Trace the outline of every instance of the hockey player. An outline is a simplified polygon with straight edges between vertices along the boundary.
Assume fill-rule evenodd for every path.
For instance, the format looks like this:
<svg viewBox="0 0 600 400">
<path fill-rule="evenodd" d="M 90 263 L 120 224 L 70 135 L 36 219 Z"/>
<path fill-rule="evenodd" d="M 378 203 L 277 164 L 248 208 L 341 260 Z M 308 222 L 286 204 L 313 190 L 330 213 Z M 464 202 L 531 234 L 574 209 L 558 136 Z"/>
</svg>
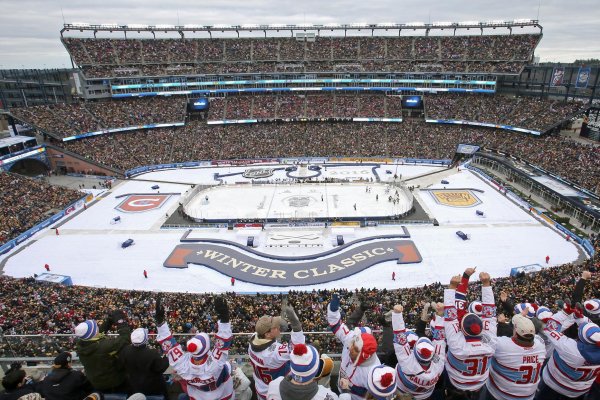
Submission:
<svg viewBox="0 0 600 400">
<path fill-rule="evenodd" d="M 539 383 L 541 369 L 545 359 L 545 345 L 541 337 L 535 335 L 535 328 L 533 322 L 526 315 L 529 309 L 525 308 L 521 314 L 517 314 L 512 318 L 513 330 L 513 337 L 497 337 L 491 330 L 492 343 L 495 348 L 495 352 L 490 364 L 490 373 L 485 387 L 482 391 L 481 400 L 512 400 L 519 399 L 528 400 L 533 399 Z"/>
<path fill-rule="evenodd" d="M 267 400 L 297 399 L 308 400 L 335 400 L 339 397 L 329 389 L 318 384 L 316 378 L 319 372 L 320 360 L 318 352 L 312 345 L 296 344 L 290 354 L 290 374 L 286 377 L 279 377 L 269 383 L 267 396 Z"/>
<path fill-rule="evenodd" d="M 490 331 L 495 332 L 496 328 L 495 307 L 494 297 L 490 283 L 491 279 L 489 273 L 481 272 L 479 276 L 482 286 L 482 304 L 483 308 L 481 317 L 467 312 L 459 323 L 455 294 L 462 276 L 453 276 L 449 288 L 444 290 L 444 327 L 447 344 L 446 369 L 448 379 L 446 383 L 448 398 L 465 398 L 469 399 L 476 398 L 478 392 L 485 383 L 489 373 L 489 361 L 494 352 L 493 347 L 486 341 L 482 340 L 482 336 Z"/>
<path fill-rule="evenodd" d="M 600 373 L 600 326 L 590 322 L 588 318 L 583 316 L 581 309 L 568 307 L 565 307 L 566 314 L 572 312 L 578 327 L 578 340 L 571 339 L 554 329 L 558 324 L 546 323 L 546 335 L 554 347 L 553 354 L 542 371 L 542 382 L 535 399 L 540 400 L 569 399 L 583 399 L 585 395 L 590 389 L 596 378 Z"/>
<path fill-rule="evenodd" d="M 327 308 L 327 317 L 330 328 L 343 345 L 342 356 L 339 373 L 338 388 L 343 379 L 348 380 L 348 388 L 350 392 L 352 400 L 361 400 L 366 398 L 367 394 L 367 390 L 368 372 L 371 367 L 381 364 L 376 353 L 377 347 L 377 341 L 371 333 L 370 328 L 356 328 L 351 332 L 346 325 L 341 319 L 341 314 L 339 310 L 340 302 L 337 294 L 333 294 L 332 299 Z"/>
<path fill-rule="evenodd" d="M 283 377 L 289 372 L 290 366 L 290 352 L 295 344 L 305 343 L 305 337 L 303 333 L 301 324 L 295 312 L 292 307 L 286 307 L 285 312 L 292 328 L 291 339 L 291 344 L 279 343 L 277 340 L 281 333 L 281 329 L 282 317 L 264 316 L 260 317 L 255 326 L 255 334 L 251 337 L 248 351 L 250 361 L 253 367 L 253 374 L 255 383 L 255 387 L 258 399 L 266 399 L 269 383 L 279 377 Z"/>
<path fill-rule="evenodd" d="M 184 391 L 191 399 L 200 400 L 226 400 L 233 399 L 234 393 L 231 364 L 228 360 L 228 354 L 232 341 L 232 334 L 227 303 L 223 298 L 216 298 L 214 302 L 216 313 L 218 317 L 218 331 L 215 337 L 215 345 L 211 352 L 210 337 L 205 333 L 199 333 L 187 342 L 187 351 L 183 350 L 181 345 L 174 338 L 165 319 L 165 310 L 158 297 L 156 307 L 156 323 L 158 327 L 157 341 L 161 344 L 162 351 L 166 354 L 173 369 L 182 379 L 181 384 Z"/>
<path fill-rule="evenodd" d="M 403 309 L 401 305 L 394 306 L 392 317 L 392 324 L 394 332 L 394 346 L 398 363 L 396 367 L 397 379 L 397 388 L 400 393 L 409 395 L 416 400 L 429 399 L 444 369 L 445 353 L 445 347 L 443 321 L 442 317 L 444 310 L 443 304 L 440 303 L 432 329 L 432 340 L 425 338 L 419 338 L 412 349 L 407 340 L 406 331 L 402 313 Z"/>
</svg>

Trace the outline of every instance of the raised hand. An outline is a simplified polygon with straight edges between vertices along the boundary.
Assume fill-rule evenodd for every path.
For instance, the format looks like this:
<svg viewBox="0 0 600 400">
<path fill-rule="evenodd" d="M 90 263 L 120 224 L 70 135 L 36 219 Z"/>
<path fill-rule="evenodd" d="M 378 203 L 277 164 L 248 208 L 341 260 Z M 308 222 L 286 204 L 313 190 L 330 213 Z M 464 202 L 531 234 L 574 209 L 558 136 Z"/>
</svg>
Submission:
<svg viewBox="0 0 600 400">
<path fill-rule="evenodd" d="M 340 302 L 339 297 L 337 293 L 334 293 L 333 295 L 329 306 L 331 311 L 334 312 L 338 311 L 339 310 Z"/>
<path fill-rule="evenodd" d="M 460 275 L 456 275 L 451 278 L 451 279 L 449 287 L 451 289 L 456 289 L 458 286 L 461 280 L 461 276 Z"/>
<path fill-rule="evenodd" d="M 230 321 L 229 310 L 228 305 L 226 301 L 223 297 L 217 297 L 214 301 L 214 306 L 218 319 L 221 323 L 226 323 Z"/>
<path fill-rule="evenodd" d="M 165 321 L 165 309 L 163 305 L 162 304 L 162 296 L 158 293 L 156 300 L 155 318 L 156 324 L 157 326 L 161 326 Z"/>
<path fill-rule="evenodd" d="M 287 306 L 284 311 L 285 311 L 286 318 L 289 322 L 294 332 L 298 332 L 302 330 L 301 322 L 300 321 L 292 306 Z"/>
<path fill-rule="evenodd" d="M 491 278 L 488 272 L 482 272 L 479 274 L 479 278 L 482 284 L 482 286 L 490 286 L 491 284 Z"/>
</svg>

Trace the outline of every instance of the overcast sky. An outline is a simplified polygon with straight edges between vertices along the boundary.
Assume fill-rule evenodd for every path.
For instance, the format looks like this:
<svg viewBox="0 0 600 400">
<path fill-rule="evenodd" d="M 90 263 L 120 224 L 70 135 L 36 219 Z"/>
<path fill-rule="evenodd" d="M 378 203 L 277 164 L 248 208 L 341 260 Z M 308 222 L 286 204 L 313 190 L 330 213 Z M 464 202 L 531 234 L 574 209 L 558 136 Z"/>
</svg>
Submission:
<svg viewBox="0 0 600 400">
<path fill-rule="evenodd" d="M 579 58 L 600 58 L 599 24 L 600 10 L 598 0 L 498 0 L 494 1 L 422 0 L 381 0 L 359 1 L 325 0 L 166 0 L 3 0 L 0 7 L 0 69 L 13 68 L 35 68 L 70 67 L 69 56 L 58 38 L 64 21 L 70 23 L 77 22 L 131 24 L 192 24 L 207 25 L 222 24 L 281 23 L 290 24 L 306 22 L 315 24 L 364 22 L 368 23 L 389 22 L 405 23 L 410 22 L 512 20 L 522 18 L 539 19 L 544 29 L 544 36 L 536 51 L 543 61 L 569 62 Z"/>
</svg>

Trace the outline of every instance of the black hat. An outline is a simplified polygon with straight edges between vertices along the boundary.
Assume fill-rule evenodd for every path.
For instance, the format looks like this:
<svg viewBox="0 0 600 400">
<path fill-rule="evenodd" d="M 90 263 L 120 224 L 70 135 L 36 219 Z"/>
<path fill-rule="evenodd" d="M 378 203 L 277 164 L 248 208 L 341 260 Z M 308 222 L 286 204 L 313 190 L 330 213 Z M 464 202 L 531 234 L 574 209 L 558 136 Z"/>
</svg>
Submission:
<svg viewBox="0 0 600 400">
<path fill-rule="evenodd" d="M 69 363 L 71 363 L 72 358 L 71 353 L 67 352 L 61 352 L 54 360 L 54 365 L 56 365 L 62 367 L 67 367 Z"/>
<path fill-rule="evenodd" d="M 22 370 L 20 365 L 11 365 L 11 367 L 5 374 L 2 380 L 2 384 L 7 391 L 13 390 L 17 388 L 17 387 L 23 380 L 26 376 L 26 371 Z"/>
</svg>

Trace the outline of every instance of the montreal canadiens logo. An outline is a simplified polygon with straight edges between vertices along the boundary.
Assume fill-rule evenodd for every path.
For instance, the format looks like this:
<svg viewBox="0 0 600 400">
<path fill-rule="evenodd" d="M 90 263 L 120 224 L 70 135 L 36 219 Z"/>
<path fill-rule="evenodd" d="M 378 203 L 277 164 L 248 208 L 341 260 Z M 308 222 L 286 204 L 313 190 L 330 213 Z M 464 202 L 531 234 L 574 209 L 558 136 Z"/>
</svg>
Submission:
<svg viewBox="0 0 600 400">
<path fill-rule="evenodd" d="M 150 211 L 155 209 L 159 209 L 166 201 L 170 195 L 128 195 L 115 209 L 120 211 L 130 213 L 143 212 Z"/>
</svg>

